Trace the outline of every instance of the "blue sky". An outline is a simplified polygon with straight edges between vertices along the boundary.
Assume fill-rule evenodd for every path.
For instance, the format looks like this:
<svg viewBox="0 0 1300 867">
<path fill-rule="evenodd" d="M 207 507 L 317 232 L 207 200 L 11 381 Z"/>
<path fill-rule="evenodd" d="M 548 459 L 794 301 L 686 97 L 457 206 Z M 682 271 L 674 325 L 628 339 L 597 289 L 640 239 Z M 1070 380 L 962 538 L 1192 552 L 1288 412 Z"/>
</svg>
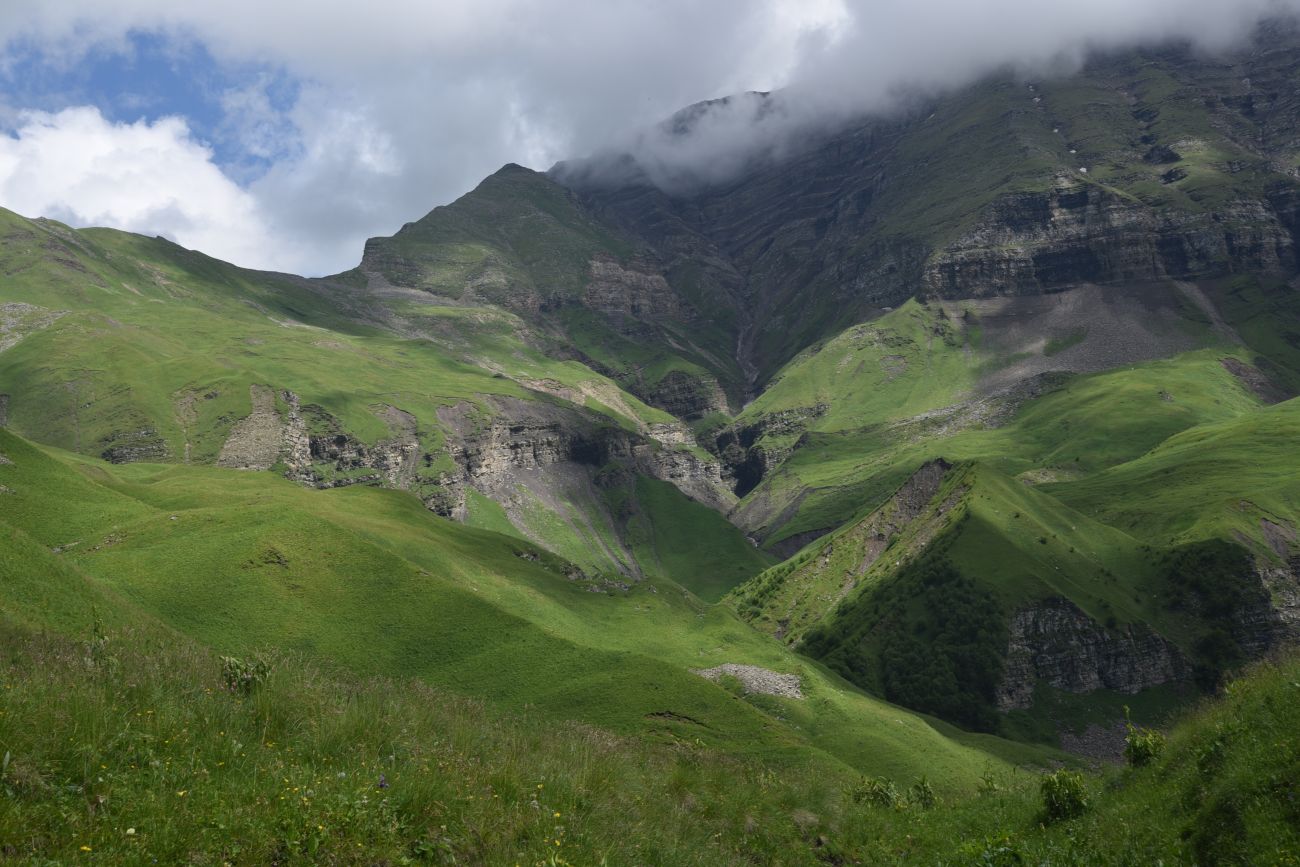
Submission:
<svg viewBox="0 0 1300 867">
<path fill-rule="evenodd" d="M 367 0 L 230 0 L 201 4 L 159 0 L 13 0 L 0 5 L 0 205 L 27 215 L 157 234 L 244 266 L 320 275 L 354 267 L 367 237 L 391 232 L 463 193 L 508 161 L 545 169 L 558 160 L 610 148 L 629 150 L 645 162 L 704 175 L 739 162 L 773 135 L 803 136 L 814 126 L 873 111 L 887 111 L 899 84 L 942 90 L 1011 62 L 1041 74 L 1068 70 L 1087 49 L 1181 36 L 1217 46 L 1241 37 L 1261 14 L 1300 10 L 1300 0 L 1095 0 L 1085 4 L 1044 4 L 1039 0 Z M 652 125 L 686 104 L 742 91 L 786 88 L 781 128 L 756 126 L 752 112 L 721 113 L 687 140 L 665 140 Z"/>
<path fill-rule="evenodd" d="M 253 90 L 264 94 L 270 109 L 278 115 L 288 114 L 299 97 L 299 81 L 283 68 L 269 63 L 217 61 L 200 40 L 133 29 L 114 42 L 93 45 L 73 63 L 35 39 L 20 39 L 8 47 L 8 62 L 0 72 L 0 82 L 8 104 L 52 113 L 76 106 L 95 106 L 109 123 L 153 122 L 171 116 L 184 118 L 193 136 L 213 149 L 213 161 L 226 172 L 248 182 L 266 171 L 276 159 L 286 156 L 292 142 L 274 138 L 269 149 L 265 140 L 251 141 L 227 118 L 230 95 Z"/>
</svg>

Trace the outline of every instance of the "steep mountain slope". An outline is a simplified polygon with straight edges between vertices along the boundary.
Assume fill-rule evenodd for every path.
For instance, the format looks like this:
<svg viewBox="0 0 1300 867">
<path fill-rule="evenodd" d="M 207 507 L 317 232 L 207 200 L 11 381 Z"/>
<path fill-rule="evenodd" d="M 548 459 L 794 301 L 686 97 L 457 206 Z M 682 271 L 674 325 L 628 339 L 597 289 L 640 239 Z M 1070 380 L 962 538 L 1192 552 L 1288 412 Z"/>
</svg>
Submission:
<svg viewBox="0 0 1300 867">
<path fill-rule="evenodd" d="M 563 165 L 554 174 L 579 189 L 593 211 L 675 259 L 693 259 L 743 299 L 749 318 L 740 353 L 760 384 L 792 356 L 815 341 L 917 294 L 952 297 L 1037 293 L 1090 283 L 1116 284 L 1241 272 L 1274 273 L 1294 270 L 1298 212 L 1296 99 L 1292 85 L 1297 62 L 1295 25 L 1276 22 L 1262 29 L 1254 46 L 1227 57 L 1203 57 L 1186 48 L 1168 47 L 1094 59 L 1078 76 L 1036 81 L 999 76 L 937 99 L 919 100 L 889 119 L 873 119 L 828 132 L 809 131 L 792 157 L 756 167 L 726 184 L 669 196 L 628 169 L 626 157 Z M 612 175 L 623 181 L 611 190 L 602 180 Z"/>
</svg>

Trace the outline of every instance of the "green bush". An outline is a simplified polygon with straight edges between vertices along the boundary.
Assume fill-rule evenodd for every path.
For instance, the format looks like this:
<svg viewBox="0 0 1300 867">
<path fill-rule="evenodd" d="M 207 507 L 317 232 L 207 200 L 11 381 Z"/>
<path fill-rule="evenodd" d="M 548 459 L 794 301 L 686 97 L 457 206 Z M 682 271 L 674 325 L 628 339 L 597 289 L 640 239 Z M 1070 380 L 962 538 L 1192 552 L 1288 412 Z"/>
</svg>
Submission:
<svg viewBox="0 0 1300 867">
<path fill-rule="evenodd" d="M 1043 803 L 1042 822 L 1046 824 L 1072 819 L 1082 815 L 1089 807 L 1084 777 L 1081 772 L 1062 769 L 1043 777 L 1041 784 Z"/>
<path fill-rule="evenodd" d="M 932 786 L 926 777 L 922 776 L 913 785 L 909 791 L 908 796 L 909 803 L 922 809 L 930 809 L 937 805 L 937 796 Z"/>
<path fill-rule="evenodd" d="M 904 801 L 893 781 L 886 778 L 864 778 L 850 790 L 850 796 L 855 803 L 865 803 L 872 806 L 888 808 L 897 808 L 903 805 Z"/>
<path fill-rule="evenodd" d="M 254 658 L 246 660 L 223 655 L 220 659 L 223 685 L 230 692 L 245 695 L 251 694 L 255 689 L 264 684 L 270 674 L 270 665 L 264 659 Z"/>
<path fill-rule="evenodd" d="M 1162 753 L 1166 745 L 1166 740 L 1164 735 L 1158 731 L 1134 726 L 1128 718 L 1128 707 L 1125 711 L 1127 730 L 1125 741 L 1125 758 L 1129 765 L 1136 768 L 1147 766 L 1157 760 Z"/>
</svg>

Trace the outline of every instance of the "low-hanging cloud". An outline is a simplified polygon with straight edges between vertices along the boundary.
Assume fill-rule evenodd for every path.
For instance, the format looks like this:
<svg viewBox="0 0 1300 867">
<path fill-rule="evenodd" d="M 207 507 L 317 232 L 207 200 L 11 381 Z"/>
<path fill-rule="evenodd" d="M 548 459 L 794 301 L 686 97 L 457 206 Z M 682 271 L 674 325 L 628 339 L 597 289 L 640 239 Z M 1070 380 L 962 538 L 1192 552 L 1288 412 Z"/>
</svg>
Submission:
<svg viewBox="0 0 1300 867">
<path fill-rule="evenodd" d="M 659 179 L 709 179 L 748 158 L 777 155 L 810 124 L 882 108 L 902 88 L 933 90 L 951 87 L 1008 63 L 1039 69 L 1068 67 L 1091 50 L 1180 37 L 1213 49 L 1238 40 L 1263 16 L 1300 12 L 1300 0 L 1100 0 L 1071 4 L 1024 0 L 544 0 L 374 0 L 366 5 L 347 0 L 228 0 L 221 4 L 180 4 L 164 0 L 53 0 L 0 7 L 0 45 L 39 45 L 53 63 L 74 64 L 90 50 L 129 50 L 128 34 L 138 30 L 201 43 L 220 63 L 264 65 L 299 82 L 293 104 L 279 107 L 250 83 L 225 95 L 229 135 L 246 138 L 249 163 L 220 169 L 180 121 L 144 124 L 175 147 L 176 186 L 170 207 L 144 206 L 108 157 L 66 184 L 28 143 L 38 127 L 49 132 L 74 120 L 9 112 L 9 141 L 0 138 L 0 205 L 162 234 L 245 265 L 325 273 L 356 264 L 364 237 L 391 231 L 461 193 L 503 163 L 513 161 L 544 168 L 564 158 L 611 150 L 629 151 Z M 780 90 L 780 99 L 745 96 L 717 104 L 694 121 L 691 135 L 667 135 L 656 123 L 689 103 L 754 90 Z M 20 197 L 7 177 L 47 173 L 44 196 Z M 96 133 L 122 136 L 139 125 L 108 124 Z"/>
<path fill-rule="evenodd" d="M 738 172 L 759 162 L 778 160 L 814 134 L 850 120 L 910 105 L 917 97 L 936 94 L 998 71 L 1009 70 L 1030 78 L 1074 73 L 1095 53 L 1178 41 L 1210 54 L 1241 47 L 1263 20 L 1300 16 L 1300 0 L 1107 0 L 1053 6 L 1032 0 L 983 0 L 979 2 L 910 2 L 906 0 L 848 0 L 838 28 L 804 44 L 783 88 L 777 93 L 750 93 L 711 102 L 664 122 L 634 130 L 590 159 L 557 165 L 556 176 L 575 184 L 598 184 L 647 181 L 678 194 L 732 179 Z"/>
</svg>

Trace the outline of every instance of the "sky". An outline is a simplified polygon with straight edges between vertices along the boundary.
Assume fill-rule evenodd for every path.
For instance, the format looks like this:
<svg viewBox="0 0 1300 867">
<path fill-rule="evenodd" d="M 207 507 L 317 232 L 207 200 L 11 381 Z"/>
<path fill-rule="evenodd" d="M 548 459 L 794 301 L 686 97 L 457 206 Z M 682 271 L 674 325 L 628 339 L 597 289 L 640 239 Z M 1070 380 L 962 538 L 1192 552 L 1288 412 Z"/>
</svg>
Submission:
<svg viewBox="0 0 1300 867">
<path fill-rule="evenodd" d="M 758 148 L 862 112 L 886 111 L 900 89 L 942 90 L 1010 64 L 1036 74 L 1070 71 L 1089 51 L 1186 38 L 1213 52 L 1239 42 L 1262 16 L 1300 12 L 1300 0 L 514 0 L 225 0 L 218 4 L 168 0 L 7 0 L 0 7 L 0 205 L 28 216 L 46 216 L 77 226 L 104 225 L 166 238 L 247 267 L 323 276 L 355 266 L 367 237 L 388 234 L 461 195 L 508 161 L 544 170 L 560 160 L 606 151 L 630 151 L 664 177 L 713 174 Z M 780 90 L 783 111 L 766 113 L 744 98 L 710 114 L 690 138 L 664 136 L 655 125 L 686 105 L 731 94 Z"/>
</svg>

